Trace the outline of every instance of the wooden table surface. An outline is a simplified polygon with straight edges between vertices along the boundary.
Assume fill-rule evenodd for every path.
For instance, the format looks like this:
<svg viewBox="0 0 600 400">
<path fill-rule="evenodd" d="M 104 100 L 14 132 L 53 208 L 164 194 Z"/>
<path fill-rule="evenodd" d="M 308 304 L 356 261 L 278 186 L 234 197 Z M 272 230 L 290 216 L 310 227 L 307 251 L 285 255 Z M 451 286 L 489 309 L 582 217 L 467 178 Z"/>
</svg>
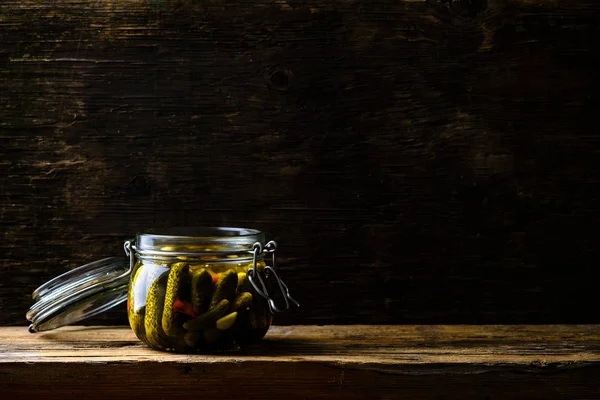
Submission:
<svg viewBox="0 0 600 400">
<path fill-rule="evenodd" d="M 30 334 L 25 327 L 0 327 L 0 398 L 5 399 L 26 395 L 32 398 L 104 398 L 108 397 L 147 398 L 185 398 L 194 393 L 203 398 L 272 398 L 276 399 L 333 398 L 390 398 L 441 399 L 464 398 L 495 399 L 583 399 L 600 398 L 600 325 L 493 326 L 274 326 L 260 346 L 241 353 L 222 355 L 178 355 L 151 350 L 138 341 L 128 327 L 70 327 L 39 334 Z"/>
</svg>

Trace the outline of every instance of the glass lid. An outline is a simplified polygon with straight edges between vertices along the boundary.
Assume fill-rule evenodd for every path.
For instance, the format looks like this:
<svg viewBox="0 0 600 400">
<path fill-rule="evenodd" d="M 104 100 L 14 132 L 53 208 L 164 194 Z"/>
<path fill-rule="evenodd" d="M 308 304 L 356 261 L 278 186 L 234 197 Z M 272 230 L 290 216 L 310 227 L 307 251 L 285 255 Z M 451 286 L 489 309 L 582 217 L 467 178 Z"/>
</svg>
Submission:
<svg viewBox="0 0 600 400">
<path fill-rule="evenodd" d="M 128 257 L 109 257 L 79 267 L 65 273 L 49 281 L 35 290 L 32 295 L 34 303 L 25 316 L 31 323 L 29 328 L 30 332 L 41 332 L 72 324 L 108 310 L 126 301 L 130 270 L 130 261 Z"/>
</svg>

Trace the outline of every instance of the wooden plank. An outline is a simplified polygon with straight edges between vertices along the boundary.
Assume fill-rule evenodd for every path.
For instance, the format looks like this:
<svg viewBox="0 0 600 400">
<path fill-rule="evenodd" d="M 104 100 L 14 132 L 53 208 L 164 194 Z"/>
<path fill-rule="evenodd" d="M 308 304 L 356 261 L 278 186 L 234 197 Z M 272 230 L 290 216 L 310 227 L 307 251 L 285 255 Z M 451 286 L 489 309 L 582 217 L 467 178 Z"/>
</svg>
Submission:
<svg viewBox="0 0 600 400">
<path fill-rule="evenodd" d="M 271 231 L 280 245 L 281 271 L 304 306 L 295 313 L 277 317 L 278 324 L 299 323 L 598 322 L 594 273 L 600 254 L 595 238 L 600 212 L 597 120 L 600 60 L 600 2 L 593 0 L 438 0 L 285 0 L 233 1 L 161 0 L 1 0 L 0 5 L 0 181 L 0 324 L 22 325 L 32 289 L 52 277 L 78 265 L 121 252 L 122 240 L 150 227 L 206 224 L 249 226 Z M 91 322 L 127 323 L 122 309 Z"/>
<path fill-rule="evenodd" d="M 45 397 L 50 390 L 56 397 L 67 398 L 86 397 L 183 398 L 193 391 L 207 398 L 380 398 L 451 399 L 458 398 L 515 399 L 545 399 L 588 398 L 600 394 L 600 326 L 360 326 L 292 326 L 272 328 L 262 345 L 246 352 L 226 355 L 181 355 L 158 352 L 143 346 L 127 327 L 70 327 L 40 334 L 30 334 L 23 328 L 0 328 L 0 394 L 4 398 L 22 395 Z"/>
</svg>

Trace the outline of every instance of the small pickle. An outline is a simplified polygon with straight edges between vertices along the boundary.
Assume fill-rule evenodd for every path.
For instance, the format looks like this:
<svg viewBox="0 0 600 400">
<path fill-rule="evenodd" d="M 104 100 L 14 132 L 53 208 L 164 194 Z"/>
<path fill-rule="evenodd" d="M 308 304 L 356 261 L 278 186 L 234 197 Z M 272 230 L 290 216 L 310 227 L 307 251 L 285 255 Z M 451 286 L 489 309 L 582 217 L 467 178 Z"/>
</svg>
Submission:
<svg viewBox="0 0 600 400">
<path fill-rule="evenodd" d="M 231 308 L 232 311 L 244 311 L 248 310 L 251 306 L 253 297 L 251 293 L 247 292 L 243 292 L 238 295 L 232 303 Z"/>
<path fill-rule="evenodd" d="M 237 292 L 239 293 L 246 292 L 250 292 L 251 290 L 251 285 L 249 281 L 245 272 L 240 272 L 236 275 L 238 275 L 238 281 Z"/>
<path fill-rule="evenodd" d="M 145 306 L 140 307 L 136 310 L 135 304 L 135 300 L 133 296 L 133 292 L 132 288 L 135 286 L 138 277 L 142 268 L 138 267 L 130 283 L 130 288 L 128 292 L 128 304 L 129 322 L 131 327 L 133 331 L 140 340 L 145 341 L 145 329 L 144 324 L 145 310 Z"/>
<path fill-rule="evenodd" d="M 232 327 L 236 320 L 238 313 L 234 311 L 234 312 L 231 313 L 226 315 L 227 316 L 222 317 L 216 321 L 216 325 L 217 329 L 222 330 L 226 330 Z"/>
<path fill-rule="evenodd" d="M 145 311 L 146 307 L 144 306 L 136 311 L 131 313 L 129 317 L 130 325 L 132 329 L 136 335 L 140 340 L 144 341 L 146 340 L 145 327 Z"/>
<path fill-rule="evenodd" d="M 135 304 L 133 310 L 135 311 L 141 307 L 146 305 L 147 294 L 152 284 L 157 279 L 166 272 L 168 272 L 168 268 L 163 266 L 155 265 L 157 266 L 146 266 L 142 265 L 136 273 L 136 277 L 134 282 L 132 298 Z"/>
<path fill-rule="evenodd" d="M 127 311 L 130 312 L 130 311 L 135 309 L 134 306 L 133 290 L 132 289 L 135 285 L 136 281 L 141 270 L 141 268 L 137 268 L 137 269 L 131 280 L 129 284 L 127 302 Z"/>
<path fill-rule="evenodd" d="M 213 307 L 212 307 L 206 312 L 193 319 L 188 321 L 183 325 L 186 330 L 191 331 L 198 331 L 204 329 L 210 325 L 213 325 L 216 321 L 227 313 L 229 306 L 229 301 L 225 299 L 223 300 Z"/>
<path fill-rule="evenodd" d="M 232 300 L 235 295 L 236 290 L 238 281 L 238 274 L 231 270 L 228 270 L 220 275 L 219 279 L 216 283 L 214 293 L 212 297 L 210 308 L 212 308 L 216 305 L 220 303 L 223 299 Z"/>
<path fill-rule="evenodd" d="M 153 347 L 159 349 L 167 349 L 170 347 L 169 342 L 165 339 L 165 335 L 162 326 L 162 316 L 164 305 L 164 296 L 165 296 L 168 274 L 165 273 L 153 282 L 149 289 L 146 301 L 145 327 L 147 342 Z"/>
<path fill-rule="evenodd" d="M 171 266 L 169 274 L 164 304 L 164 310 L 162 314 L 162 327 L 165 333 L 169 336 L 177 336 L 180 332 L 181 321 L 179 320 L 178 315 L 173 309 L 173 305 L 177 299 L 183 298 L 189 269 L 188 265 L 185 263 L 176 263 Z"/>
<path fill-rule="evenodd" d="M 212 288 L 212 276 L 206 269 L 202 269 L 194 272 L 192 275 L 191 300 L 194 313 L 199 314 L 205 312 L 208 307 L 210 300 Z"/>
</svg>

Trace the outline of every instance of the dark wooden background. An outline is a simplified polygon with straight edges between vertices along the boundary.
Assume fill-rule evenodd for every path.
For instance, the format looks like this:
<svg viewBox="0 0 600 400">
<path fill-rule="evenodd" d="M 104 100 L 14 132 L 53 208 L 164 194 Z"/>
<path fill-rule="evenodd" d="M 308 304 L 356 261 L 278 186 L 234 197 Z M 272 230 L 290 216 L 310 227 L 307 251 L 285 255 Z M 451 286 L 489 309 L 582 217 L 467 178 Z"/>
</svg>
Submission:
<svg viewBox="0 0 600 400">
<path fill-rule="evenodd" d="M 303 308 L 275 320 L 279 323 L 598 323 L 596 270 L 599 266 L 600 136 L 598 132 L 600 53 L 600 3 L 596 0 L 263 0 L 235 1 L 213 0 L 3 0 L 0 4 L 0 184 L 2 239 L 0 243 L 0 325 L 22 325 L 32 289 L 56 275 L 91 260 L 121 253 L 121 241 L 142 229 L 178 225 L 241 225 L 271 231 L 280 244 L 280 269 Z M 120 308 L 94 321 L 125 323 L 125 312 Z"/>
</svg>

